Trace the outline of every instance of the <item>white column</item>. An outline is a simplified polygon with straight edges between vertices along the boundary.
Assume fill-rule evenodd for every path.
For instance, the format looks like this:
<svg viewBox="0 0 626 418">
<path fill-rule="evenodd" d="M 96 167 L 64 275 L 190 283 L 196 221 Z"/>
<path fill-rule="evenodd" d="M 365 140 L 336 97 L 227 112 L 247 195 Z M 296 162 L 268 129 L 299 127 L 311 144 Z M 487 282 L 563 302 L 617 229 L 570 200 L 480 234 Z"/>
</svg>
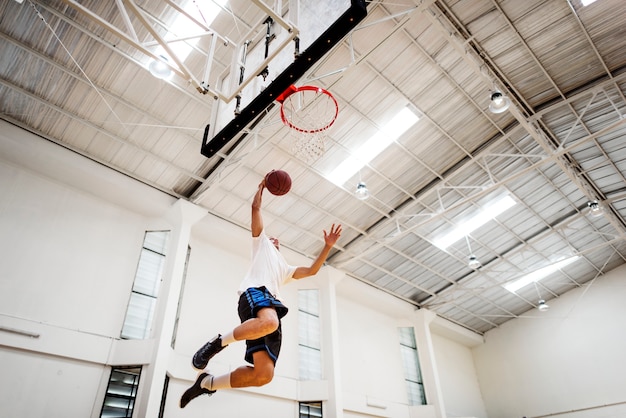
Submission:
<svg viewBox="0 0 626 418">
<path fill-rule="evenodd" d="M 323 335 L 322 333 L 323 343 L 324 373 L 328 383 L 329 396 L 324 409 L 324 416 L 330 418 L 338 418 L 343 417 L 343 402 L 340 359 L 336 291 L 336 286 L 345 276 L 345 274 L 333 268 L 328 267 L 324 269 L 324 278 L 320 286 L 320 305 L 325 319 L 322 325 Z"/>
<path fill-rule="evenodd" d="M 165 219 L 172 227 L 166 260 L 163 282 L 158 299 L 153 323 L 155 346 L 150 365 L 145 367 L 141 377 L 142 383 L 142 390 L 139 396 L 137 416 L 154 417 L 158 416 L 167 368 L 171 351 L 171 340 L 173 335 L 178 304 L 182 283 L 190 235 L 192 226 L 207 214 L 207 210 L 181 199 L 176 202 L 165 215 Z"/>
<path fill-rule="evenodd" d="M 415 333 L 419 359 L 427 402 L 430 405 L 434 406 L 437 418 L 445 418 L 446 416 L 442 392 L 439 378 L 437 368 L 430 328 L 431 322 L 437 318 L 436 314 L 426 309 L 420 309 L 416 311 Z"/>
</svg>

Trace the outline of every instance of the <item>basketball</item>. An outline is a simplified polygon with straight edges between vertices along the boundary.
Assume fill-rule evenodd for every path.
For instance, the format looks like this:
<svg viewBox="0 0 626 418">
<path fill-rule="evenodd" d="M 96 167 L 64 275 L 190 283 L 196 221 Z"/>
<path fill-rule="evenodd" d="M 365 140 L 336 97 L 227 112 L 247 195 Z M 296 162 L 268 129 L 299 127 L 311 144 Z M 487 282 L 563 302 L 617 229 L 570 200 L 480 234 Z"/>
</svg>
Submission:
<svg viewBox="0 0 626 418">
<path fill-rule="evenodd" d="M 290 177 L 288 173 L 282 170 L 273 170 L 265 175 L 265 185 L 268 190 L 273 194 L 279 196 L 286 194 L 290 190 L 292 182 Z"/>
</svg>

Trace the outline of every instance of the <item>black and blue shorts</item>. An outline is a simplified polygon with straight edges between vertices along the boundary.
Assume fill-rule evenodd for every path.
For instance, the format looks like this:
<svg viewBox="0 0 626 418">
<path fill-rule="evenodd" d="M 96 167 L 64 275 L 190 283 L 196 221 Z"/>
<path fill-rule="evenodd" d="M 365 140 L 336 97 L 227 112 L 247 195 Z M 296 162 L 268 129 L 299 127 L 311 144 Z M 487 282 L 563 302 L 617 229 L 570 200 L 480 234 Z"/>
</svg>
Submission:
<svg viewBox="0 0 626 418">
<path fill-rule="evenodd" d="M 279 323 L 277 330 L 270 334 L 256 340 L 246 340 L 246 348 L 245 359 L 248 363 L 253 364 L 252 354 L 259 351 L 266 351 L 275 364 L 280 351 L 282 341 L 281 320 L 288 312 L 288 308 L 278 300 L 264 287 L 258 288 L 249 288 L 240 295 L 238 306 L 238 313 L 242 323 L 249 319 L 256 317 L 257 313 L 260 309 L 270 307 L 275 309 L 278 315 Z"/>
</svg>

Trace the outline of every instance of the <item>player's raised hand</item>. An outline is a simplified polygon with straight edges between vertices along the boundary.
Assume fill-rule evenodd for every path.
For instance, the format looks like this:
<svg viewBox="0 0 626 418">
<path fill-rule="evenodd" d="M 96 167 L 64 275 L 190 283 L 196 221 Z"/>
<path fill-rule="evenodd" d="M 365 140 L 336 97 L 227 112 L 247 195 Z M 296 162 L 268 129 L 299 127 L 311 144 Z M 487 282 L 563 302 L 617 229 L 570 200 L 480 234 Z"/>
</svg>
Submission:
<svg viewBox="0 0 626 418">
<path fill-rule="evenodd" d="M 331 227 L 330 232 L 325 231 L 324 229 L 324 238 L 326 245 L 333 247 L 341 235 L 342 228 L 341 224 L 335 225 L 334 223 Z"/>
</svg>

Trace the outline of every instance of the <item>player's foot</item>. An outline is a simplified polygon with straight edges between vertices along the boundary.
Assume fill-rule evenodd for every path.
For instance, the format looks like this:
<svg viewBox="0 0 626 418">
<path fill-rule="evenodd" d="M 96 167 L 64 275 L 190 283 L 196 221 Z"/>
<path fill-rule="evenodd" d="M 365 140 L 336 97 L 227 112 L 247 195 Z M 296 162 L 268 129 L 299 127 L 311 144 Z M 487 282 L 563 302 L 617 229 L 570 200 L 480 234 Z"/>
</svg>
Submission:
<svg viewBox="0 0 626 418">
<path fill-rule="evenodd" d="M 207 373 L 201 373 L 193 385 L 185 391 L 181 397 L 180 402 L 180 408 L 184 408 L 191 400 L 203 394 L 211 395 L 217 391 L 206 389 L 201 386 L 203 379 L 208 376 L 212 376 Z"/>
<path fill-rule="evenodd" d="M 193 367 L 199 370 L 203 370 L 207 365 L 210 359 L 226 347 L 222 345 L 221 335 L 219 334 L 211 340 L 205 344 L 195 353 L 193 357 L 192 362 Z"/>
</svg>

